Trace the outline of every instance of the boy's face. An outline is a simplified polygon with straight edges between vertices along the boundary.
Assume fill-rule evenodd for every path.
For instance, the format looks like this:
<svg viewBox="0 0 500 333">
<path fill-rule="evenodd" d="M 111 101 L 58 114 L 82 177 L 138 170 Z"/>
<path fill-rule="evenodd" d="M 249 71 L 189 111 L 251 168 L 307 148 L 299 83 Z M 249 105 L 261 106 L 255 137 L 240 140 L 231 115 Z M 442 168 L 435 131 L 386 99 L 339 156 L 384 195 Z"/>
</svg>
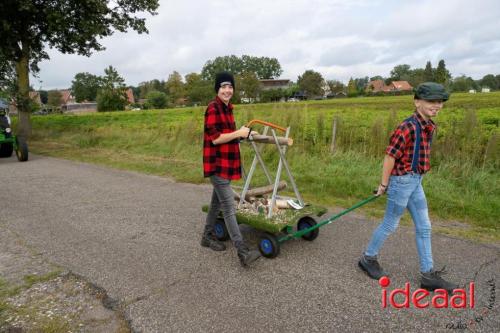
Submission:
<svg viewBox="0 0 500 333">
<path fill-rule="evenodd" d="M 226 84 L 219 88 L 217 96 L 226 104 L 228 104 L 233 95 L 234 91 L 233 90 L 233 86 L 230 84 Z"/>
<path fill-rule="evenodd" d="M 441 100 L 432 100 L 416 99 L 414 100 L 417 112 L 425 119 L 427 120 L 431 118 L 436 116 L 441 109 L 443 108 L 444 102 Z"/>
</svg>

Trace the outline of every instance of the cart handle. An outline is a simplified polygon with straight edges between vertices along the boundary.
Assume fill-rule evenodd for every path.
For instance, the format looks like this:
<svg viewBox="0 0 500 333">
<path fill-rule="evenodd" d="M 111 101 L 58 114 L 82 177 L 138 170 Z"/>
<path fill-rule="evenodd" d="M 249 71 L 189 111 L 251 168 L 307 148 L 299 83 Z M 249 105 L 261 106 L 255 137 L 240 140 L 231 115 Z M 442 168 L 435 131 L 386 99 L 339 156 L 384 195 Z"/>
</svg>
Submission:
<svg viewBox="0 0 500 333">
<path fill-rule="evenodd" d="M 277 240 L 281 243 L 287 240 L 295 238 L 299 238 L 304 235 L 312 231 L 332 222 L 336 219 L 374 200 L 378 198 L 378 195 L 372 195 L 372 196 L 339 213 L 313 226 L 296 232 L 290 235 L 287 235 Z"/>
<path fill-rule="evenodd" d="M 282 131 L 285 132 L 286 132 L 286 128 L 282 127 L 272 123 L 263 121 L 262 120 L 254 119 L 255 120 L 251 120 L 246 126 L 247 127 L 251 127 L 252 124 L 256 123 L 271 127 Z"/>
</svg>

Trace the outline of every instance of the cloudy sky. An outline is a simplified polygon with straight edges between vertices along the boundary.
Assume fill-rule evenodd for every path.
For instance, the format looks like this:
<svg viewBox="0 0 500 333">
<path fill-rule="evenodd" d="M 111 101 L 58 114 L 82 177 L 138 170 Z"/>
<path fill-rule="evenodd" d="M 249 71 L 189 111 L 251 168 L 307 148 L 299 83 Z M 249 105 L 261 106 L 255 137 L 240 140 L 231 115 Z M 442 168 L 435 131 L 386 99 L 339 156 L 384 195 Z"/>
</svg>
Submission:
<svg viewBox="0 0 500 333">
<path fill-rule="evenodd" d="M 406 63 L 413 67 L 424 67 L 428 59 L 435 67 L 440 59 L 444 59 L 453 76 L 465 74 L 477 79 L 489 73 L 500 74 L 500 1 L 496 0 L 365 0 L 161 0 L 157 15 L 147 19 L 148 35 L 131 32 L 124 34 L 118 33 L 102 41 L 107 50 L 94 53 L 90 58 L 74 55 L 64 55 L 54 50 L 48 51 L 52 60 L 41 62 L 40 78 L 31 80 L 35 89 L 68 88 L 77 72 L 87 72 L 102 75 L 105 67 L 112 64 L 131 86 L 141 82 L 153 79 L 165 79 L 175 70 L 183 75 L 200 71 L 207 60 L 230 54 L 274 57 L 278 59 L 284 71 L 281 77 L 294 80 L 307 69 L 318 71 L 327 79 L 336 79 L 347 82 L 348 78 L 381 75 L 386 77 L 395 65 Z"/>
</svg>

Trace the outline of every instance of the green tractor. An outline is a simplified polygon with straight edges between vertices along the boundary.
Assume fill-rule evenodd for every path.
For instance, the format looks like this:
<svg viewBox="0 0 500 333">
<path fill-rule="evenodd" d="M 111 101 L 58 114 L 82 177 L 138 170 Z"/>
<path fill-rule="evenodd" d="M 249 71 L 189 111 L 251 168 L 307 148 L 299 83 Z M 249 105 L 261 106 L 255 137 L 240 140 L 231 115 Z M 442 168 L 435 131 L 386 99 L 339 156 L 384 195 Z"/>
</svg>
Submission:
<svg viewBox="0 0 500 333">
<path fill-rule="evenodd" d="M 21 162 L 28 161 L 28 147 L 25 139 L 19 136 L 15 136 L 12 132 L 11 126 L 11 122 L 10 118 L 8 114 L 8 105 L 0 100 L 0 158 L 7 158 L 12 156 L 13 151 L 17 152 L 16 153 L 17 159 Z"/>
</svg>

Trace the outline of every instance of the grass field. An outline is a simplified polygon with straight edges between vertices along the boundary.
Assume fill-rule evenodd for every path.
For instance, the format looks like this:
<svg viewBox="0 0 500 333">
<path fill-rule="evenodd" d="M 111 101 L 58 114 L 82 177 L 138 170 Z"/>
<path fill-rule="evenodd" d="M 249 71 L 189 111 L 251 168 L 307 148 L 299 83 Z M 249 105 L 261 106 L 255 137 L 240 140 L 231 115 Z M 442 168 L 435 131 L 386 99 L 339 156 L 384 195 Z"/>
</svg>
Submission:
<svg viewBox="0 0 500 333">
<path fill-rule="evenodd" d="M 286 154 L 302 194 L 308 201 L 329 206 L 347 207 L 368 196 L 379 183 L 383 153 L 390 133 L 399 122 L 411 114 L 413 110 L 412 96 L 397 96 L 270 104 L 236 105 L 235 112 L 238 127 L 252 119 L 260 119 L 291 127 L 291 136 L 295 142 Z M 103 113 L 80 115 L 33 116 L 33 136 L 30 142 L 31 150 L 36 153 L 107 165 L 114 167 L 173 177 L 180 181 L 199 183 L 205 181 L 202 176 L 202 134 L 204 107 L 191 108 Z M 496 242 L 500 241 L 500 158 L 499 151 L 500 93 L 484 94 L 454 94 L 435 120 L 439 127 L 433 143 L 432 170 L 425 178 L 424 183 L 432 217 L 439 231 L 455 235 Z M 378 200 L 364 212 L 378 217 L 382 215 L 385 200 Z M 277 166 L 277 153 L 270 144 L 263 152 L 265 160 Z M 243 157 L 248 169 L 251 159 L 251 149 L 247 144 L 242 144 Z M 335 118 L 337 122 L 335 151 L 331 154 L 332 124 Z M 257 173 L 257 179 L 264 184 L 263 173 Z"/>
</svg>

